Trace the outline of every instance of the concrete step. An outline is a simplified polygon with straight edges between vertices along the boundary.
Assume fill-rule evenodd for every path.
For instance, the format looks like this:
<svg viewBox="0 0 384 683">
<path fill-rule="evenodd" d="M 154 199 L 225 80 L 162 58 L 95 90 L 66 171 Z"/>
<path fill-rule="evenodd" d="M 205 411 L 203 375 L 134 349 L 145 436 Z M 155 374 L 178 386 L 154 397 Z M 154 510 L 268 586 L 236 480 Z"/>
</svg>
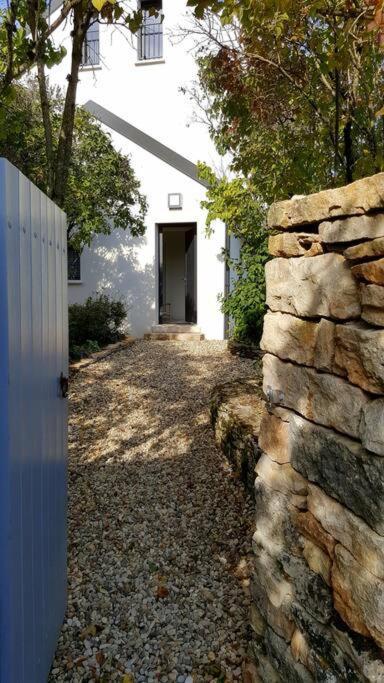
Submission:
<svg viewBox="0 0 384 683">
<path fill-rule="evenodd" d="M 163 324 L 153 325 L 151 329 L 151 333 L 162 334 L 175 333 L 180 334 L 189 333 L 201 333 L 201 329 L 198 325 L 190 324 L 167 323 L 169 324 Z"/>
<path fill-rule="evenodd" d="M 179 341 L 192 342 L 201 341 L 205 339 L 204 335 L 200 333 L 184 333 L 170 332 L 166 333 L 162 332 L 160 333 L 152 332 L 144 335 L 144 339 L 150 341 Z"/>
</svg>

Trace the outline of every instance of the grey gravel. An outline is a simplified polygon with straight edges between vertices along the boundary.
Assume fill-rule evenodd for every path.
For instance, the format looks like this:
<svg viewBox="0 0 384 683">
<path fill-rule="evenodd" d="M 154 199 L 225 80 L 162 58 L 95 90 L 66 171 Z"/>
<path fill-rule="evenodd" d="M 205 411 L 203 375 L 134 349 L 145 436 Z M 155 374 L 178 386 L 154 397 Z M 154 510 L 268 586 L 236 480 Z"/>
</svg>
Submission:
<svg viewBox="0 0 384 683">
<path fill-rule="evenodd" d="M 69 563 L 68 608 L 49 681 L 120 681 L 124 683 L 192 683 L 239 680 L 247 646 L 249 586 L 246 561 L 251 557 L 251 542 L 254 520 L 252 503 L 215 444 L 209 418 L 209 397 L 214 384 L 254 376 L 253 361 L 230 357 L 223 342 L 136 342 L 133 346 L 82 371 L 72 381 L 70 399 L 69 492 Z"/>
</svg>

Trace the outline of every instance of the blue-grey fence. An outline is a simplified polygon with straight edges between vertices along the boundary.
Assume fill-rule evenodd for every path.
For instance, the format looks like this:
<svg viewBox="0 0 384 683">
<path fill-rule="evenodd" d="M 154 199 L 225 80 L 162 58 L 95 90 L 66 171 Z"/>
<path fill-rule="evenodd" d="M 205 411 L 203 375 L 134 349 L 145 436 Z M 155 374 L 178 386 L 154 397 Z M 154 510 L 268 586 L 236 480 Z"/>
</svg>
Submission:
<svg viewBox="0 0 384 683">
<path fill-rule="evenodd" d="M 66 595 L 67 419 L 67 402 L 62 396 L 59 377 L 68 373 L 67 311 L 66 221 L 64 213 L 7 161 L 0 159 L 0 679 L 1 683 L 44 683 L 47 679 L 65 609 Z"/>
</svg>

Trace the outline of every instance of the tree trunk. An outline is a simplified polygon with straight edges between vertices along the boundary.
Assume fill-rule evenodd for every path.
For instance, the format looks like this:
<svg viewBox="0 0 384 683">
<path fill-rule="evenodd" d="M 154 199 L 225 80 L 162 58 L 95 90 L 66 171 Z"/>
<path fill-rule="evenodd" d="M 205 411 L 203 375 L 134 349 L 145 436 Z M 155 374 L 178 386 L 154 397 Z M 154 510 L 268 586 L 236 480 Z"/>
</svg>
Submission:
<svg viewBox="0 0 384 683">
<path fill-rule="evenodd" d="M 88 10 L 84 11 L 81 4 L 74 6 L 74 24 L 72 34 L 72 45 L 71 68 L 70 74 L 67 77 L 68 83 L 65 100 L 54 170 L 54 182 L 52 198 L 59 206 L 63 206 L 68 178 L 73 142 L 73 134 L 75 118 L 77 88 L 79 77 L 79 70 L 81 63 L 83 46 L 87 30 L 89 27 L 92 15 L 92 11 Z"/>
<path fill-rule="evenodd" d="M 50 109 L 49 95 L 48 95 L 44 64 L 42 59 L 38 58 L 37 65 L 37 74 L 43 123 L 45 139 L 46 153 L 46 192 L 49 197 L 52 197 L 53 189 L 54 167 L 54 153 L 51 116 Z"/>
<path fill-rule="evenodd" d="M 339 142 L 340 134 L 340 73 L 338 69 L 335 69 L 335 125 L 334 132 L 335 144 L 334 167 L 334 172 L 335 180 L 338 176 L 338 173 L 340 161 L 340 152 L 339 148 L 340 140 Z"/>
<path fill-rule="evenodd" d="M 349 119 L 344 127 L 344 147 L 345 169 L 345 174 L 346 182 L 349 183 L 353 181 L 354 160 L 353 149 L 352 124 L 351 118 Z"/>
</svg>

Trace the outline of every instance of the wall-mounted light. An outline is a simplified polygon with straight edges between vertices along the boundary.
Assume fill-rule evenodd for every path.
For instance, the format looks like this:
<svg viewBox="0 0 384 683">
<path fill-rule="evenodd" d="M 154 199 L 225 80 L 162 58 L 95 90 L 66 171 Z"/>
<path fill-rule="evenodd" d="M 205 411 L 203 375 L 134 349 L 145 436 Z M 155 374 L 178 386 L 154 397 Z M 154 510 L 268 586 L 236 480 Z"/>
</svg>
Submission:
<svg viewBox="0 0 384 683">
<path fill-rule="evenodd" d="M 172 193 L 168 194 L 168 208 L 171 210 L 179 210 L 183 208 L 183 198 L 181 193 Z"/>
</svg>

